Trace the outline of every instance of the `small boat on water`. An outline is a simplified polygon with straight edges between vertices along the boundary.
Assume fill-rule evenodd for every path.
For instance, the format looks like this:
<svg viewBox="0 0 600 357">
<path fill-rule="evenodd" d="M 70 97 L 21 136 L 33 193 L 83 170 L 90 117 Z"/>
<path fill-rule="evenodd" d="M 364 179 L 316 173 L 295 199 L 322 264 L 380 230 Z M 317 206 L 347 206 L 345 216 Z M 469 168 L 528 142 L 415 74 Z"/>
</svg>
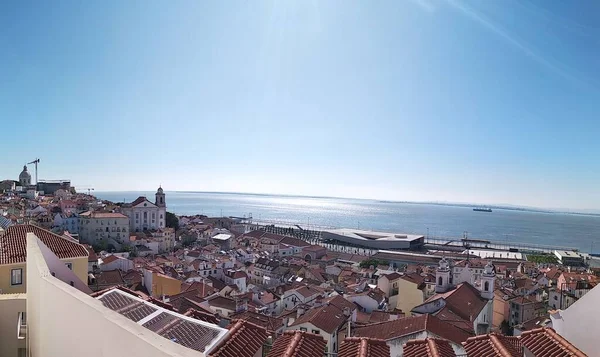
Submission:
<svg viewBox="0 0 600 357">
<path fill-rule="evenodd" d="M 477 207 L 472 209 L 474 210 L 472 211 L 483 212 L 492 212 L 492 209 L 488 207 Z"/>
</svg>

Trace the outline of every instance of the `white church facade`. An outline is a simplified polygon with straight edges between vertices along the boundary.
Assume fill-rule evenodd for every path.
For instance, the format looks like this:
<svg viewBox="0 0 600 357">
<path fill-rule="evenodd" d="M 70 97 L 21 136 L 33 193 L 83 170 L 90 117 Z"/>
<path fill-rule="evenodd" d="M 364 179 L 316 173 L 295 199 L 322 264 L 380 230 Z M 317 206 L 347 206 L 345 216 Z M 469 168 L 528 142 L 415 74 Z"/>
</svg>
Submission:
<svg viewBox="0 0 600 357">
<path fill-rule="evenodd" d="M 439 263 L 436 273 L 436 294 L 411 310 L 412 315 L 432 314 L 461 328 L 468 330 L 477 335 L 490 333 L 492 327 L 495 274 L 495 269 L 491 261 L 486 264 L 481 261 L 473 261 L 467 260 L 453 264 L 444 258 Z"/>
<path fill-rule="evenodd" d="M 155 195 L 155 202 L 150 202 L 146 197 L 142 196 L 138 197 L 135 201 L 122 207 L 122 213 L 128 217 L 130 222 L 130 232 L 140 232 L 146 230 L 156 230 L 166 228 L 166 204 L 165 195 L 162 187 L 159 187 Z"/>
</svg>

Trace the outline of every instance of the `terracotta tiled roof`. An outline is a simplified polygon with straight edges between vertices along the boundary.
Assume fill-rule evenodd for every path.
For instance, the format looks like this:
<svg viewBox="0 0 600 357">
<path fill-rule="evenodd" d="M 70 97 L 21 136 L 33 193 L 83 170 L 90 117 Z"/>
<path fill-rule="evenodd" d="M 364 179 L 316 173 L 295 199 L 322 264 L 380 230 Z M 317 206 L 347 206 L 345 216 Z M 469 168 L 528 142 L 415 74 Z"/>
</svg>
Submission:
<svg viewBox="0 0 600 357">
<path fill-rule="evenodd" d="M 295 290 L 297 291 L 297 292 L 306 298 L 308 298 L 320 293 L 320 291 L 315 289 L 311 286 L 303 286 Z"/>
<path fill-rule="evenodd" d="M 123 285 L 124 283 L 121 270 L 117 269 L 108 271 L 104 271 L 96 275 L 96 280 L 98 285 Z"/>
<path fill-rule="evenodd" d="M 487 261 L 482 259 L 476 258 L 474 259 L 472 258 L 468 260 L 463 260 L 458 262 L 453 266 L 458 267 L 466 267 L 467 265 L 471 268 L 484 268 L 487 263 Z"/>
<path fill-rule="evenodd" d="M 565 357 L 570 356 L 585 357 L 587 355 L 578 349 L 551 328 L 540 328 L 524 332 L 519 338 L 524 347 L 536 356 L 542 356 Z"/>
<path fill-rule="evenodd" d="M 132 205 L 130 206 L 135 206 L 147 200 L 148 199 L 144 196 L 140 196 L 130 204 Z"/>
<path fill-rule="evenodd" d="M 342 310 L 332 304 L 327 306 L 319 307 L 311 309 L 299 318 L 295 320 L 291 326 L 294 326 L 305 323 L 310 323 L 319 329 L 331 334 L 344 324 L 347 319 Z"/>
<path fill-rule="evenodd" d="M 3 234 L 0 234 L 0 265 L 7 264 L 25 263 L 26 259 L 26 237 L 27 233 L 34 233 L 58 258 L 63 259 L 85 257 L 89 257 L 89 253 L 85 246 L 41 228 L 33 225 L 15 225 L 7 228 Z"/>
<path fill-rule="evenodd" d="M 440 299 L 444 299 L 446 303 L 445 308 L 449 310 L 456 315 L 467 321 L 474 321 L 482 310 L 487 305 L 487 300 L 481 297 L 480 292 L 474 287 L 468 283 L 461 283 L 456 288 L 445 293 L 435 295 L 428 299 L 424 304 Z"/>
<path fill-rule="evenodd" d="M 264 315 L 259 313 L 248 311 L 237 314 L 231 315 L 229 316 L 234 319 L 243 320 L 247 321 L 264 328 L 272 335 L 278 330 L 284 327 L 284 322 L 282 318 Z"/>
<path fill-rule="evenodd" d="M 219 320 L 216 315 L 210 312 L 204 310 L 192 308 L 190 308 L 183 314 L 186 316 L 199 320 L 214 324 L 218 324 Z"/>
<path fill-rule="evenodd" d="M 382 340 L 360 337 L 351 337 L 345 339 L 341 345 L 337 357 L 390 357 L 390 349 L 386 342 Z"/>
<path fill-rule="evenodd" d="M 309 247 L 312 245 L 300 239 L 289 237 L 284 237 L 278 242 L 281 243 L 286 244 L 291 246 L 300 247 Z"/>
<path fill-rule="evenodd" d="M 231 311 L 235 311 L 236 309 L 236 302 L 232 299 L 220 296 L 218 296 L 209 300 L 208 301 L 210 305 L 210 306 L 214 306 L 214 307 L 226 309 Z"/>
<path fill-rule="evenodd" d="M 340 295 L 335 295 L 337 296 L 327 298 L 323 300 L 323 302 L 338 307 L 342 312 L 344 308 L 348 308 L 351 311 L 356 310 L 357 306 Z"/>
<path fill-rule="evenodd" d="M 115 261 L 119 259 L 120 258 L 114 255 L 110 255 L 102 259 L 102 264 L 108 264 Z"/>
<path fill-rule="evenodd" d="M 322 336 L 300 331 L 286 331 L 283 335 L 276 340 L 267 356 L 268 357 L 323 357 L 325 351 L 326 343 Z"/>
<path fill-rule="evenodd" d="M 463 345 L 468 356 L 511 357 L 522 357 L 521 344 L 518 337 L 510 337 L 493 333 L 491 334 L 472 337 L 463 342 Z M 542 355 L 545 356 L 555 356 L 553 355 Z"/>
<path fill-rule="evenodd" d="M 355 336 L 368 337 L 386 340 L 391 340 L 423 331 L 427 331 L 440 337 L 451 341 L 459 345 L 471 335 L 447 322 L 441 320 L 435 316 L 426 314 L 425 315 L 408 317 L 395 320 L 372 324 L 355 328 L 354 331 Z"/>
<path fill-rule="evenodd" d="M 428 338 L 421 340 L 411 340 L 404 344 L 403 351 L 403 357 L 455 357 L 456 355 L 452 347 L 447 340 L 445 340 L 434 338 Z"/>
<path fill-rule="evenodd" d="M 400 278 L 401 276 L 402 275 L 397 272 L 395 272 L 385 275 L 384 276 L 390 281 L 392 281 Z"/>
<path fill-rule="evenodd" d="M 268 336 L 266 331 L 264 328 L 242 320 L 233 320 L 231 325 L 229 327 L 229 333 L 215 348 L 209 355 L 211 357 L 253 357 L 262 347 Z"/>
</svg>

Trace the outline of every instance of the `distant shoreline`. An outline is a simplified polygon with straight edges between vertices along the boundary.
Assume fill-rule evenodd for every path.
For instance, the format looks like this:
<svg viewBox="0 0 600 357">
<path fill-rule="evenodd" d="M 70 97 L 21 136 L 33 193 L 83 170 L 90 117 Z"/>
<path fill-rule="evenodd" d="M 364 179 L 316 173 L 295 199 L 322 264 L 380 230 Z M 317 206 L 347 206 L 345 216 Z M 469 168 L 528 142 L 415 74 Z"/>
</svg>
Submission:
<svg viewBox="0 0 600 357">
<path fill-rule="evenodd" d="M 361 198 L 326 196 L 297 195 L 287 194 L 270 194 L 260 193 L 238 192 L 206 191 L 170 191 L 177 193 L 206 194 L 233 195 L 240 195 L 266 197 L 276 197 L 325 199 L 366 201 L 375 202 L 383 204 L 400 204 L 423 205 L 432 205 L 454 207 L 461 207 L 468 208 L 485 206 L 494 209 L 522 212 L 571 215 L 584 216 L 600 217 L 600 213 L 591 213 L 572 211 L 556 210 L 530 207 L 526 207 L 473 203 L 432 202 L 430 201 L 407 201 L 385 200 Z M 109 193 L 132 192 L 152 192 L 150 191 L 99 191 L 96 193 Z"/>
</svg>

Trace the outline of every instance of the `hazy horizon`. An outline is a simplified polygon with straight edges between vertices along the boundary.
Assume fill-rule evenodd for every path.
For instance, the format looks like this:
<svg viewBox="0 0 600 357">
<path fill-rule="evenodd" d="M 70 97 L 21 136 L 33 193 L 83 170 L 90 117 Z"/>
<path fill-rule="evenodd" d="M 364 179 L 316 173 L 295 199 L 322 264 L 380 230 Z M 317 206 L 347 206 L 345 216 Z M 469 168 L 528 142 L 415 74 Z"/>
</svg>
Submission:
<svg viewBox="0 0 600 357">
<path fill-rule="evenodd" d="M 75 187 L 103 190 L 155 190 L 161 183 L 165 189 L 263 193 L 364 198 L 383 200 L 492 203 L 505 201 L 517 206 L 600 211 L 600 139 L 600 66 L 600 28 L 597 24 L 600 2 L 437 0 L 328 1 L 272 0 L 225 2 L 165 2 L 154 0 L 83 2 L 69 0 L 44 3 L 0 2 L 0 121 L 2 128 L 0 177 L 16 179 L 25 164 L 40 157 L 39 179 L 71 179 Z"/>
<path fill-rule="evenodd" d="M 600 210 L 590 209 L 573 209 L 566 207 L 541 207 L 517 205 L 509 203 L 492 203 L 449 201 L 423 201 L 401 200 L 395 200 L 378 198 L 360 197 L 348 197 L 320 195 L 304 195 L 281 193 L 240 192 L 226 191 L 181 190 L 165 190 L 165 194 L 174 193 L 185 193 L 214 194 L 237 195 L 246 195 L 282 197 L 316 198 L 333 199 L 340 199 L 374 201 L 397 203 L 420 204 L 433 204 L 480 207 L 499 207 L 509 209 L 520 209 L 545 211 L 559 213 L 592 214 L 600 213 Z M 151 193 L 156 191 L 154 190 L 107 190 L 97 191 L 95 190 L 90 193 Z"/>
</svg>

